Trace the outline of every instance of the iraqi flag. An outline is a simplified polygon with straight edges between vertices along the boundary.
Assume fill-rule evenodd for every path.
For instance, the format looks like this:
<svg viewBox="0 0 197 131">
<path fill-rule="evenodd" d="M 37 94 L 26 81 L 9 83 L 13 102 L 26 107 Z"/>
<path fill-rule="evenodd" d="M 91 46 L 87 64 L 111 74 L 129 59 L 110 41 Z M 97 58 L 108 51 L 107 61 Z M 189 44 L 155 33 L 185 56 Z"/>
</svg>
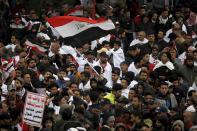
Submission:
<svg viewBox="0 0 197 131">
<path fill-rule="evenodd" d="M 66 16 L 83 16 L 83 10 L 82 6 L 77 6 L 79 7 L 76 7 L 68 11 L 65 15 Z"/>
<path fill-rule="evenodd" d="M 68 44 L 70 44 L 74 46 L 79 45 L 86 43 L 88 43 L 92 41 L 113 33 L 115 27 L 112 21 L 110 20 L 101 19 L 97 21 L 86 18 L 70 16 L 60 16 L 56 17 L 48 18 L 46 19 L 51 26 L 65 39 L 65 43 Z"/>
<path fill-rule="evenodd" d="M 33 51 L 40 53 L 44 53 L 48 50 L 43 47 L 38 43 L 34 41 L 28 40 L 26 40 L 24 44 L 24 46 L 30 47 Z"/>
</svg>

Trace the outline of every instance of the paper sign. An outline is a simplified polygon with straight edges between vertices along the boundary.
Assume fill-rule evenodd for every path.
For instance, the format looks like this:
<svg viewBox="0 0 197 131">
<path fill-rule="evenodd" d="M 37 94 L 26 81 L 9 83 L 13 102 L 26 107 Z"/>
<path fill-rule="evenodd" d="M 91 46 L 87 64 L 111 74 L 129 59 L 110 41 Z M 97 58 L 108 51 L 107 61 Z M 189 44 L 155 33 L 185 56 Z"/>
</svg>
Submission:
<svg viewBox="0 0 197 131">
<path fill-rule="evenodd" d="M 27 123 L 26 124 L 38 127 L 41 127 L 43 115 L 44 113 L 45 103 L 46 99 L 45 95 L 29 92 L 27 92 L 25 103 L 23 114 L 23 123 Z"/>
</svg>

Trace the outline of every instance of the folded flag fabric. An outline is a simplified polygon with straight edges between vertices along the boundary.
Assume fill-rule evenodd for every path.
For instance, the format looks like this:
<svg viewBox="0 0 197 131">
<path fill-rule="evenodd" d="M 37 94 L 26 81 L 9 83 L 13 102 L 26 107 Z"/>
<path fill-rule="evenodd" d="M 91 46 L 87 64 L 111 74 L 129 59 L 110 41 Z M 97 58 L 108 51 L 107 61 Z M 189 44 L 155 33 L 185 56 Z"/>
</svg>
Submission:
<svg viewBox="0 0 197 131">
<path fill-rule="evenodd" d="M 79 7 L 76 7 L 68 11 L 65 15 L 66 16 L 83 16 L 83 10 L 82 6 L 77 6 Z"/>
<path fill-rule="evenodd" d="M 6 60 L 6 59 L 1 59 L 2 66 L 0 67 L 1 70 L 3 70 L 3 71 L 9 71 L 13 67 L 13 58 L 10 58 L 9 60 Z M 3 67 L 3 68 L 2 67 Z"/>
<path fill-rule="evenodd" d="M 85 43 L 88 43 L 94 40 L 98 39 L 114 32 L 115 27 L 112 21 L 110 20 L 101 19 L 97 20 L 97 21 L 86 18 L 71 16 L 58 16 L 56 17 L 48 18 L 46 19 L 47 21 L 60 35 L 62 37 L 65 39 L 65 43 L 68 44 L 74 45 L 78 45 L 78 46 Z"/>
<path fill-rule="evenodd" d="M 24 44 L 24 46 L 26 46 L 30 47 L 33 51 L 41 53 L 43 53 L 47 51 L 47 49 L 46 49 L 34 41 L 29 40 L 27 39 Z"/>
</svg>

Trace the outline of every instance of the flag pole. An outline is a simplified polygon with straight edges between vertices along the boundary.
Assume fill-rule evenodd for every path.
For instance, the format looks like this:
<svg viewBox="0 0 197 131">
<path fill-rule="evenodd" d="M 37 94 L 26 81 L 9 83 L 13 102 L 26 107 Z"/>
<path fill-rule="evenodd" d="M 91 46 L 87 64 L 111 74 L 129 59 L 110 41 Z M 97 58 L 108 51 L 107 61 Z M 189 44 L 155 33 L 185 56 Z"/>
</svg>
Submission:
<svg viewBox="0 0 197 131">
<path fill-rule="evenodd" d="M 88 63 L 93 70 L 97 75 L 100 75 L 89 62 L 86 58 L 84 58 L 80 52 L 75 48 L 74 48 L 77 53 Z"/>
<path fill-rule="evenodd" d="M 93 0 L 93 4 L 92 15 L 92 19 L 95 20 L 95 2 L 97 1 Z"/>
</svg>

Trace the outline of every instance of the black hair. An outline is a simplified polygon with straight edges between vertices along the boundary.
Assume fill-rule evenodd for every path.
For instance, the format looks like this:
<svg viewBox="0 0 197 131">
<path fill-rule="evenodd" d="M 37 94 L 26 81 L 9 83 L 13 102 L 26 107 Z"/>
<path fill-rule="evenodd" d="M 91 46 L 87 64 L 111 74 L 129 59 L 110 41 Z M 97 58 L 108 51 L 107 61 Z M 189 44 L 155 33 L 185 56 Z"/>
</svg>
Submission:
<svg viewBox="0 0 197 131">
<path fill-rule="evenodd" d="M 74 112 L 76 112 L 80 114 L 84 115 L 85 111 L 84 108 L 83 108 L 79 106 L 80 107 L 76 107 L 74 110 Z"/>
<path fill-rule="evenodd" d="M 62 100 L 63 96 L 56 95 L 54 98 L 54 100 L 52 101 L 54 105 L 59 106 L 59 102 Z"/>
<path fill-rule="evenodd" d="M 140 75 L 142 74 L 140 73 L 144 73 L 148 74 L 146 71 L 142 70 L 141 70 L 139 74 Z"/>
<path fill-rule="evenodd" d="M 116 67 L 115 66 L 112 70 L 112 73 L 119 75 L 120 75 L 120 68 Z"/>
<path fill-rule="evenodd" d="M 65 96 L 69 96 L 68 92 L 68 88 L 62 88 L 61 96 L 62 94 L 63 98 Z"/>
<path fill-rule="evenodd" d="M 188 95 L 189 99 L 192 95 L 192 94 L 196 92 L 195 90 L 190 90 L 188 93 Z"/>
<path fill-rule="evenodd" d="M 160 83 L 160 87 L 163 85 L 167 85 L 168 87 L 168 83 L 163 81 L 161 82 Z"/>
<path fill-rule="evenodd" d="M 34 59 L 30 58 L 27 60 L 27 64 L 28 64 L 32 61 L 36 61 Z"/>
<path fill-rule="evenodd" d="M 57 90 L 59 88 L 58 84 L 54 82 L 55 83 L 50 84 L 49 87 L 50 89 L 54 87 L 57 87 Z"/>
<path fill-rule="evenodd" d="M 90 77 L 90 73 L 85 71 L 84 71 L 80 73 L 82 74 L 80 75 L 84 74 L 83 75 L 89 79 Z"/>
<path fill-rule="evenodd" d="M 99 75 L 101 72 L 101 67 L 99 66 L 94 66 L 94 68 L 97 72 Z"/>
<path fill-rule="evenodd" d="M 92 102 L 96 102 L 99 98 L 99 93 L 96 91 L 92 91 L 90 94 L 90 98 Z"/>
<path fill-rule="evenodd" d="M 142 64 L 141 67 L 146 67 L 149 71 L 149 65 L 147 64 Z"/>
<path fill-rule="evenodd" d="M 16 121 L 18 117 L 19 117 L 22 112 L 23 111 L 19 108 L 15 108 L 11 110 L 10 113 L 12 120 Z"/>
<path fill-rule="evenodd" d="M 125 73 L 125 78 L 127 78 L 131 80 L 129 81 L 133 81 L 135 74 L 131 71 L 129 71 Z"/>
<path fill-rule="evenodd" d="M 139 99 L 137 100 L 142 102 L 143 100 L 143 98 L 139 95 L 134 95 L 133 98 L 135 97 Z"/>
<path fill-rule="evenodd" d="M 62 115 L 62 119 L 67 121 L 71 119 L 72 117 L 72 112 L 70 108 L 67 108 L 63 110 Z"/>
<path fill-rule="evenodd" d="M 84 66 L 84 67 L 88 66 L 89 67 L 90 66 L 87 62 Z"/>
<path fill-rule="evenodd" d="M 121 46 L 121 42 L 119 41 L 115 41 L 114 45 L 115 44 L 118 44 L 116 45 Z"/>
<path fill-rule="evenodd" d="M 130 82 L 130 79 L 125 77 L 123 78 L 121 78 L 121 80 L 125 80 L 129 86 Z"/>
</svg>

